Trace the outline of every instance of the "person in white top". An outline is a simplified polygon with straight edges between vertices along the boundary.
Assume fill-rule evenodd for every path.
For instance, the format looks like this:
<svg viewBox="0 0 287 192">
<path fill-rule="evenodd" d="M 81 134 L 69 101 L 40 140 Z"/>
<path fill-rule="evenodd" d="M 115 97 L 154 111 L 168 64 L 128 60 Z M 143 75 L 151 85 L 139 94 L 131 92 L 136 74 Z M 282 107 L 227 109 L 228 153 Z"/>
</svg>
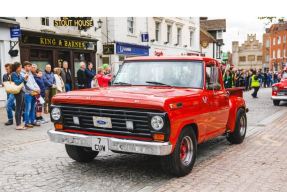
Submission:
<svg viewBox="0 0 287 192">
<path fill-rule="evenodd" d="M 65 85 L 61 76 L 61 69 L 59 68 L 54 68 L 54 75 L 56 83 L 57 93 L 61 93 L 65 92 Z"/>
</svg>

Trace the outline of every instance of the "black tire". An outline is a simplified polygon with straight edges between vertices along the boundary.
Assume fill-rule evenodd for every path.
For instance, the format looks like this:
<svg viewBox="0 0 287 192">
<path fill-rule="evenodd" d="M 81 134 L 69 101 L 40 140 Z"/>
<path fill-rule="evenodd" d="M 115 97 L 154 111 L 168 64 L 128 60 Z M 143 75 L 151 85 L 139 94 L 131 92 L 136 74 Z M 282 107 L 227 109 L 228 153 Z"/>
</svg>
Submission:
<svg viewBox="0 0 287 192">
<path fill-rule="evenodd" d="M 280 100 L 273 100 L 274 107 L 275 106 L 279 106 L 280 102 Z"/>
<path fill-rule="evenodd" d="M 66 151 L 67 153 L 70 158 L 78 162 L 90 162 L 97 156 L 99 152 L 97 151 L 92 151 L 92 149 L 87 147 L 82 147 L 78 146 L 68 145 L 67 144 L 65 145 Z"/>
<path fill-rule="evenodd" d="M 238 144 L 242 143 L 245 137 L 247 129 L 247 119 L 246 114 L 244 109 L 240 108 L 237 113 L 236 120 L 236 122 L 234 132 L 231 133 L 227 135 L 227 140 L 232 144 Z M 245 122 L 240 122 L 241 120 Z M 243 124 L 242 126 L 240 125 Z"/>
<path fill-rule="evenodd" d="M 186 127 L 188 128 L 183 129 L 180 135 L 174 150 L 172 154 L 165 156 L 161 157 L 161 165 L 163 170 L 168 173 L 178 177 L 184 176 L 190 173 L 194 165 L 196 159 L 197 151 L 197 142 L 195 134 L 191 127 Z M 182 161 L 180 157 L 180 148 L 184 138 L 188 138 L 187 137 L 191 139 L 192 147 L 193 147 L 193 151 L 191 159 L 189 163 L 185 165 Z"/>
</svg>

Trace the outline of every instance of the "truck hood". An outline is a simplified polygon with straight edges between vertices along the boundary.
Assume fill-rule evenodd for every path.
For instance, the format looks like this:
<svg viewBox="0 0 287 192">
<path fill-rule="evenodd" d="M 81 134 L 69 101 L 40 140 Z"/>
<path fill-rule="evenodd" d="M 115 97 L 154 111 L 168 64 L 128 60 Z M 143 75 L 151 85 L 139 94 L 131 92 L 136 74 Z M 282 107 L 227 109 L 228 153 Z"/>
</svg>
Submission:
<svg viewBox="0 0 287 192">
<path fill-rule="evenodd" d="M 280 82 L 273 85 L 271 86 L 276 86 L 282 89 L 285 88 L 287 88 L 287 79 L 282 79 Z"/>
<path fill-rule="evenodd" d="M 174 88 L 169 87 L 151 86 L 111 86 L 113 87 L 103 88 L 85 89 L 73 91 L 66 93 L 57 94 L 52 100 L 53 104 L 73 104 L 86 105 L 109 106 L 117 107 L 138 108 L 160 110 L 164 110 L 170 102 L 175 101 L 181 101 L 181 98 L 185 98 L 191 96 L 199 95 L 203 91 L 200 89 Z"/>
</svg>

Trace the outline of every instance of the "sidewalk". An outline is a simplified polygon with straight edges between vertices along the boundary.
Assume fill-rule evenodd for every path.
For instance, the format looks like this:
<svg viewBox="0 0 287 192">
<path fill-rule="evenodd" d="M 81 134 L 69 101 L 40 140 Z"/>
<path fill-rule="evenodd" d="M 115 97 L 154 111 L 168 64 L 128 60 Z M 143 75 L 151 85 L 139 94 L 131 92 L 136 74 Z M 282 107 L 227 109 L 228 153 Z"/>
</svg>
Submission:
<svg viewBox="0 0 287 192">
<path fill-rule="evenodd" d="M 285 192 L 287 189 L 287 163 L 286 159 L 287 145 L 287 113 L 285 109 L 285 113 L 281 112 L 281 116 L 265 126 L 261 122 L 257 125 L 261 127 L 256 131 L 252 131 L 241 145 L 233 145 L 223 152 L 195 166 L 191 174 L 182 178 L 175 178 L 157 188 L 152 190 L 158 192 L 167 191 L 174 191 L 179 192 L 183 191 L 206 192 L 211 191 L 215 192 L 224 191 L 228 192 L 233 191 L 240 192 L 246 191 L 250 192 L 275 191 Z"/>
</svg>

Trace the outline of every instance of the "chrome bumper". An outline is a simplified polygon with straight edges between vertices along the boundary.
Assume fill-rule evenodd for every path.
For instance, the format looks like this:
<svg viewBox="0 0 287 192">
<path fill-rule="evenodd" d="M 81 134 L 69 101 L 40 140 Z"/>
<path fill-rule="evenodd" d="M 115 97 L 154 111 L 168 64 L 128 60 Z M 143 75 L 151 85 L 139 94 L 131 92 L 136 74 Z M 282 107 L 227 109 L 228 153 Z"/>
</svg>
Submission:
<svg viewBox="0 0 287 192">
<path fill-rule="evenodd" d="M 140 154 L 155 155 L 161 156 L 168 155 L 172 152 L 172 145 L 168 142 L 160 143 L 162 142 L 154 142 L 142 141 L 132 140 L 103 137 L 101 138 L 106 138 L 108 141 L 108 149 L 110 150 L 123 152 L 138 153 Z M 49 130 L 48 133 L 50 140 L 57 143 L 62 143 L 72 145 L 87 147 L 92 147 L 92 138 L 93 136 L 78 134 L 62 132 L 51 130 Z"/>
<path fill-rule="evenodd" d="M 271 99 L 274 100 L 287 100 L 287 96 L 272 96 Z"/>
</svg>

